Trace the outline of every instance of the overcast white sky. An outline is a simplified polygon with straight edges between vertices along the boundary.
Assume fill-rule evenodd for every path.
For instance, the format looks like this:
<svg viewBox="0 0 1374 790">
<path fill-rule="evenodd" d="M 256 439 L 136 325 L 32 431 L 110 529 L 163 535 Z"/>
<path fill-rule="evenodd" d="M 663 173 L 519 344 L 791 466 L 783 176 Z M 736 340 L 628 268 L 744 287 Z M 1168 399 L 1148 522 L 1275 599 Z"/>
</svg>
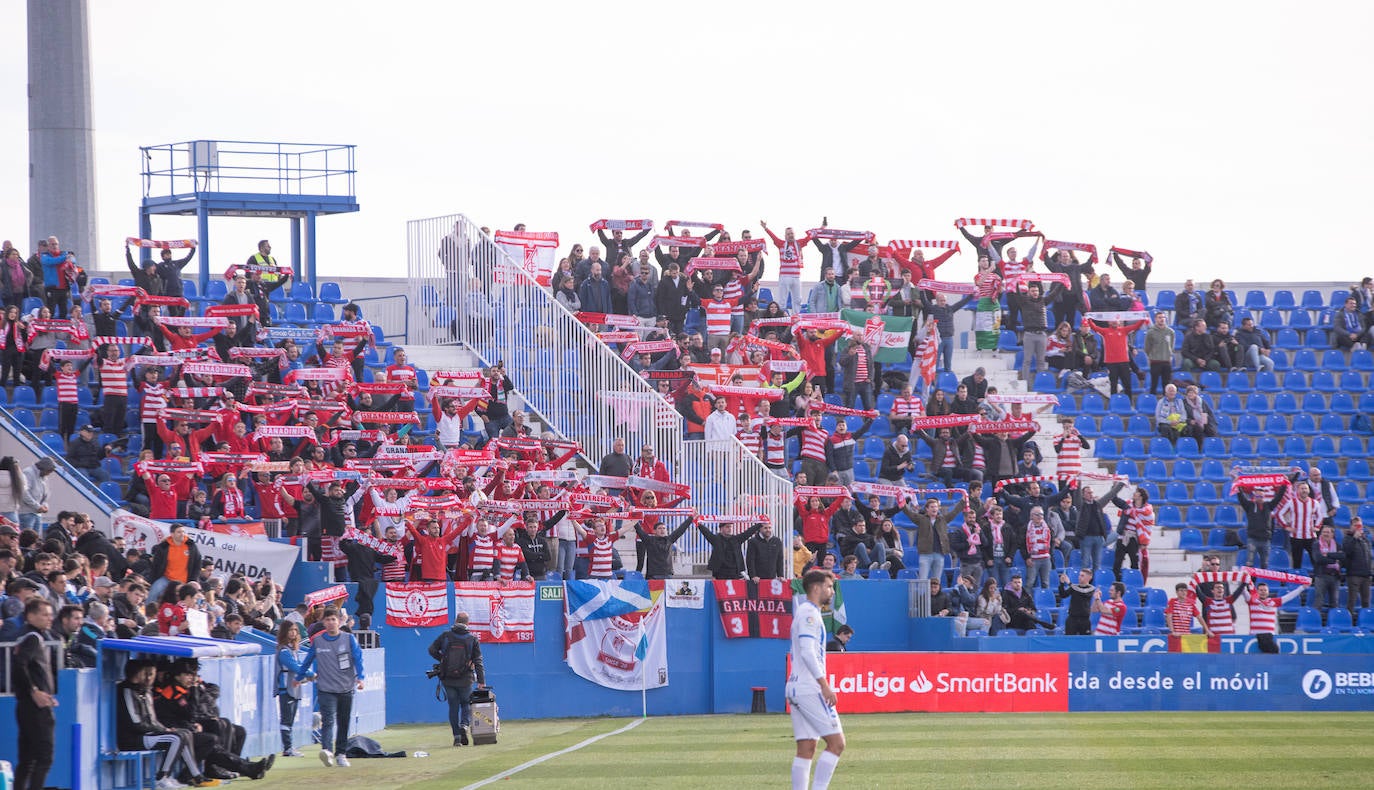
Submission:
<svg viewBox="0 0 1374 790">
<path fill-rule="evenodd" d="M 560 231 L 564 245 L 592 240 L 585 226 L 598 217 L 711 220 L 737 231 L 762 219 L 803 230 L 828 215 L 833 226 L 874 230 L 880 238 L 953 238 L 952 218 L 975 215 L 1031 218 L 1052 238 L 1147 249 L 1155 255 L 1157 282 L 1218 276 L 1233 280 L 1351 280 L 1370 273 L 1367 261 L 1335 256 L 1342 236 L 1354 245 L 1369 233 L 1372 116 L 1366 81 L 1374 71 L 1374 2 L 1225 2 L 659 3 L 275 2 L 91 2 L 101 260 L 117 264 L 123 237 L 134 234 L 140 190 L 138 146 L 192 139 L 357 143 L 359 213 L 320 220 L 321 276 L 402 272 L 405 220 L 462 211 L 484 225 Z M 0 102 L 10 110 L 0 135 L 0 234 L 28 249 L 24 2 L 0 3 L 0 24 L 12 48 L 0 78 Z M 269 236 L 284 253 L 289 235 L 286 221 L 227 219 L 212 223 L 216 270 L 245 258 L 258 238 Z M 194 236 L 194 221 L 158 219 L 154 237 Z M 967 250 L 948 275 L 971 276 L 974 262 Z"/>
</svg>

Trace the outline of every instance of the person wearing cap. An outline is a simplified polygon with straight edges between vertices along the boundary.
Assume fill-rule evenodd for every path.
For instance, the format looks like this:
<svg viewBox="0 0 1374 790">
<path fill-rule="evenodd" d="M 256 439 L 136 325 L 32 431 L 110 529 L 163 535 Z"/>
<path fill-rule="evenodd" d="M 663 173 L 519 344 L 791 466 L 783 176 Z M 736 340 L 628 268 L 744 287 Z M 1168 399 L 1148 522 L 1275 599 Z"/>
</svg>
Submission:
<svg viewBox="0 0 1374 790">
<path fill-rule="evenodd" d="M 18 556 L 14 551 L 9 548 L 0 548 L 0 589 L 7 585 L 12 579 L 19 578 L 20 574 L 16 570 L 19 561 Z M 0 530 L 13 529 L 6 526 L 0 526 Z"/>
<path fill-rule="evenodd" d="M 92 588 L 96 601 L 108 607 L 113 604 L 113 598 L 115 591 L 118 587 L 117 583 L 110 577 L 105 575 L 97 576 L 92 584 Z"/>
<path fill-rule="evenodd" d="M 68 443 L 68 462 L 96 483 L 108 482 L 110 478 L 109 473 L 100 463 L 111 446 L 100 444 L 98 432 L 92 424 L 86 424 L 80 427 L 78 435 L 71 438 Z"/>
<path fill-rule="evenodd" d="M 21 497 L 19 512 L 21 530 L 28 529 L 40 531 L 42 515 L 47 513 L 49 508 L 48 503 L 49 494 L 45 478 L 55 472 L 55 464 L 52 458 L 43 457 L 24 470 L 24 491 Z"/>
<path fill-rule="evenodd" d="M 127 267 L 133 277 L 135 285 L 151 295 L 161 295 L 165 294 L 163 278 L 159 273 L 157 262 L 151 259 L 146 260 L 140 265 L 135 262 L 130 246 L 126 242 L 125 249 Z M 147 306 L 142 309 L 147 315 Z M 170 258 L 170 251 L 163 251 L 168 253 Z"/>
</svg>

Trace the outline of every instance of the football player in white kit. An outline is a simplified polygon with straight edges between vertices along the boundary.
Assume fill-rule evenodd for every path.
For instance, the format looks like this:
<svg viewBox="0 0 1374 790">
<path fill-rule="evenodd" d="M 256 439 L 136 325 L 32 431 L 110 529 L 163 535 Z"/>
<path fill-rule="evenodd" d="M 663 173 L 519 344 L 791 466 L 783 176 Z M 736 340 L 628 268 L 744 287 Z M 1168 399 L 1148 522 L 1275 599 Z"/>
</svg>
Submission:
<svg viewBox="0 0 1374 790">
<path fill-rule="evenodd" d="M 793 614 L 791 630 L 791 671 L 786 686 L 786 696 L 791 709 L 791 717 L 797 748 L 791 772 L 793 790 L 806 790 L 818 738 L 827 745 L 816 763 L 815 776 L 808 786 L 813 790 L 826 790 L 845 746 L 844 736 L 836 708 L 836 696 L 828 681 L 825 650 L 826 633 L 820 608 L 831 603 L 834 592 L 834 577 L 829 571 L 813 569 L 802 577 L 805 600 L 798 604 Z"/>
</svg>

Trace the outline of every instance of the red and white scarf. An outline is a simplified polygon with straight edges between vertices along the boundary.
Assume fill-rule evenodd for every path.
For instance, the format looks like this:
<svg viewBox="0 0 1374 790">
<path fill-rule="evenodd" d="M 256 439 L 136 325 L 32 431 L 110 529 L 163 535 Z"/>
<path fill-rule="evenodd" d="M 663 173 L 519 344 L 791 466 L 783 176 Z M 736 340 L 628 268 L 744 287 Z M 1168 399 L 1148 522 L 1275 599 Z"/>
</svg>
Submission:
<svg viewBox="0 0 1374 790">
<path fill-rule="evenodd" d="M 1114 246 L 1110 248 L 1110 252 L 1123 256 L 1133 258 L 1141 258 L 1144 263 L 1148 264 L 1152 263 L 1152 257 L 1148 252 L 1131 250 Z"/>
<path fill-rule="evenodd" d="M 616 220 L 603 218 L 593 222 L 588 228 L 592 233 L 601 230 L 611 230 L 632 231 L 651 230 L 654 226 L 654 222 L 648 219 Z"/>
<path fill-rule="evenodd" d="M 954 223 L 955 228 L 963 228 L 969 225 L 999 227 L 1008 227 L 1026 231 L 1034 229 L 1034 224 L 1031 220 L 1016 219 L 957 218 Z"/>
<path fill-rule="evenodd" d="M 176 249 L 194 249 L 197 245 L 197 241 L 193 239 L 163 240 L 157 240 L 143 239 L 135 237 L 127 237 L 125 242 L 127 246 L 131 246 L 143 248 Z"/>
</svg>

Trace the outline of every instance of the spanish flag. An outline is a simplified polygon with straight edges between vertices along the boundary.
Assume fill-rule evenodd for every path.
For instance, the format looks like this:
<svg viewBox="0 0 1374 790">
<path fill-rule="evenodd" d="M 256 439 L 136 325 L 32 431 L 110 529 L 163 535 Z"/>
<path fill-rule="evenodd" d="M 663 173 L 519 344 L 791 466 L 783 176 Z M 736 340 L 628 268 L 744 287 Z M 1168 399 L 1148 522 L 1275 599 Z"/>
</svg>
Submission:
<svg viewBox="0 0 1374 790">
<path fill-rule="evenodd" d="M 1220 637 L 1215 635 L 1197 634 L 1189 634 L 1187 635 L 1170 635 L 1168 641 L 1169 652 L 1190 653 L 1220 653 Z"/>
</svg>

